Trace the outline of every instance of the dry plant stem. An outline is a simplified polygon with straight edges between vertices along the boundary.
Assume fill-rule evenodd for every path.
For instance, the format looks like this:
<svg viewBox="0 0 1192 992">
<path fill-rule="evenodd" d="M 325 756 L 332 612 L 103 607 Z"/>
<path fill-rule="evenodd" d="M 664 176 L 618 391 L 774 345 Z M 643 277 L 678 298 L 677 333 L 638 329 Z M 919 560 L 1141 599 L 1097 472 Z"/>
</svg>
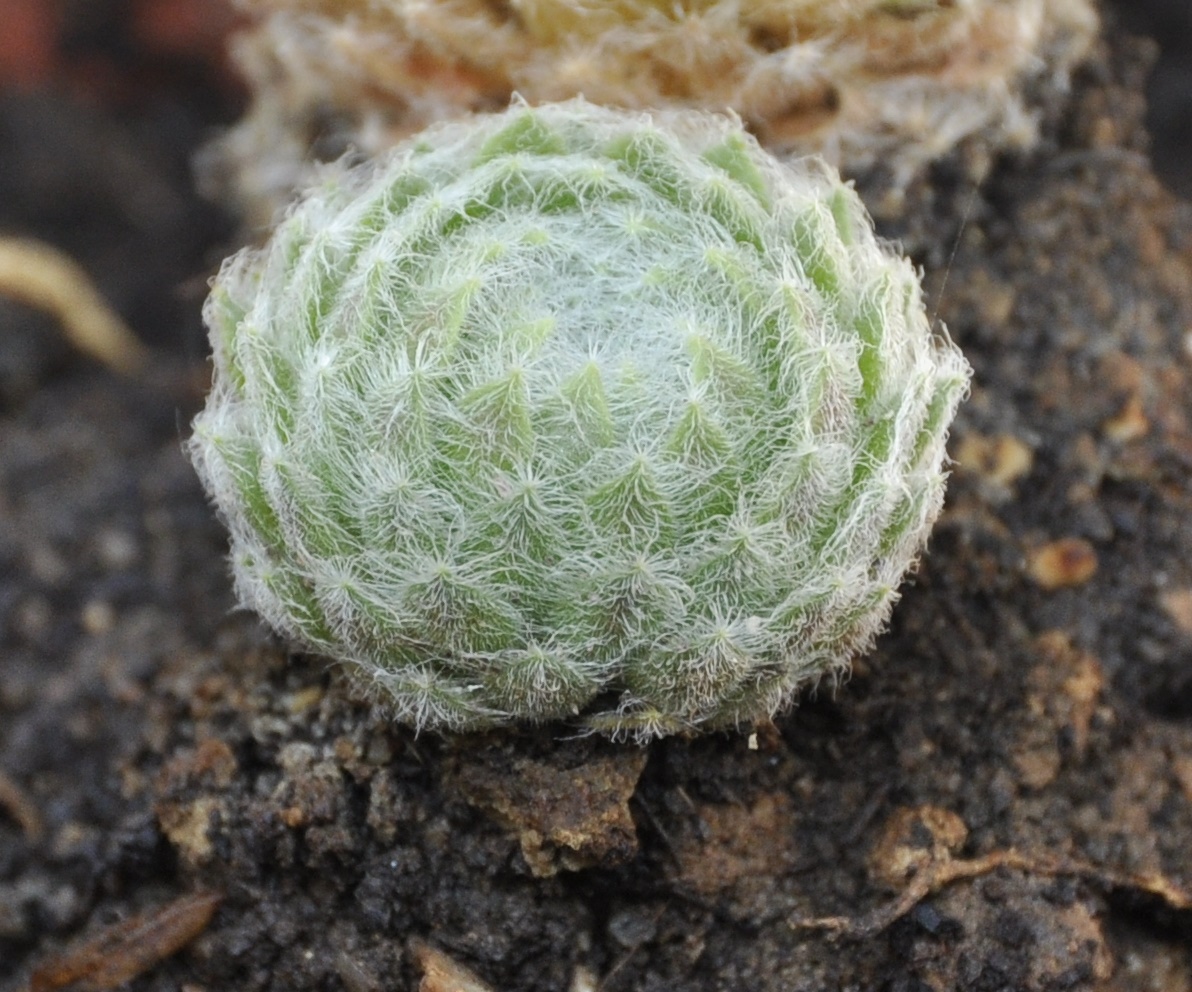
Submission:
<svg viewBox="0 0 1192 992">
<path fill-rule="evenodd" d="M 30 239 L 0 237 L 0 294 L 34 308 L 48 312 L 59 320 L 68 339 L 75 347 L 97 359 L 116 372 L 127 375 L 135 374 L 147 362 L 147 350 L 98 292 L 85 271 L 64 253 L 46 243 Z"/>
<path fill-rule="evenodd" d="M 1155 874 L 1133 875 L 1102 868 L 1086 862 L 1062 857 L 1026 854 L 1011 848 L 992 852 L 973 859 L 955 860 L 944 858 L 933 863 L 909 881 L 905 889 L 891 902 L 857 918 L 839 916 L 795 919 L 790 922 L 793 929 L 823 930 L 833 937 L 866 939 L 883 931 L 930 895 L 957 880 L 978 877 L 1000 868 L 1015 869 L 1029 874 L 1051 877 L 1065 875 L 1084 877 L 1111 887 L 1133 889 L 1157 896 L 1174 910 L 1192 909 L 1192 893 L 1162 876 Z"/>
</svg>

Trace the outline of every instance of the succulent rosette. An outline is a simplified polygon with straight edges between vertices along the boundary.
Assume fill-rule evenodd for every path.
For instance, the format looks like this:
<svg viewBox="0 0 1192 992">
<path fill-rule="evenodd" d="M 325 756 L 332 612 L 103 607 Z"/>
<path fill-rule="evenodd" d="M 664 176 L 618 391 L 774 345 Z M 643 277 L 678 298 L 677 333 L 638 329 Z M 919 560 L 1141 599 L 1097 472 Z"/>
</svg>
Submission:
<svg viewBox="0 0 1192 992">
<path fill-rule="evenodd" d="M 902 196 L 929 164 L 965 144 L 964 165 L 977 178 L 1000 150 L 1027 150 L 1036 143 L 1039 115 L 1067 93 L 1073 69 L 1089 52 L 1099 29 L 1094 0 L 417 0 L 235 0 L 248 16 L 232 55 L 248 83 L 250 100 L 245 117 L 204 158 L 204 182 L 264 223 L 310 172 L 309 156 L 350 147 L 372 156 L 435 121 L 505 105 L 516 91 L 533 105 L 583 95 L 594 102 L 628 108 L 733 109 L 768 149 L 784 154 L 820 153 L 853 176 L 877 169 L 888 185 L 882 210 L 903 210 Z"/>
<path fill-rule="evenodd" d="M 243 251 L 223 265 L 205 309 L 214 349 L 214 386 L 191 440 L 192 458 L 230 532 L 238 596 L 293 642 L 345 662 L 396 718 L 420 728 L 458 729 L 576 717 L 593 729 L 634 739 L 749 722 L 772 715 L 803 685 L 843 669 L 878 633 L 943 501 L 945 433 L 970 376 L 959 350 L 929 327 L 914 267 L 878 242 L 856 194 L 818 159 L 780 165 L 731 119 L 693 112 L 629 114 L 574 101 L 435 126 L 366 168 L 332 167 L 289 213 L 264 249 Z"/>
</svg>

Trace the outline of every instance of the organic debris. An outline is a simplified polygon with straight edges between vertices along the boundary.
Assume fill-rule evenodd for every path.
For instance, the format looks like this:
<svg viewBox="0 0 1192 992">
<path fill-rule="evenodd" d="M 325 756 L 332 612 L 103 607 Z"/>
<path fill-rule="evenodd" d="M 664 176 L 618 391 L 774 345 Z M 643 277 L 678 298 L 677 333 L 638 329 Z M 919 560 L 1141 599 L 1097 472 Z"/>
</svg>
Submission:
<svg viewBox="0 0 1192 992">
<path fill-rule="evenodd" d="M 147 359 L 147 350 L 96 289 L 85 271 L 66 254 L 43 242 L 29 239 L 0 237 L 0 294 L 50 313 L 58 319 L 67 337 L 73 345 L 121 374 L 132 374 L 142 368 Z"/>
<path fill-rule="evenodd" d="M 161 907 L 132 916 L 104 929 L 34 969 L 28 992 L 50 992 L 70 986 L 77 992 L 105 992 L 131 980 L 182 949 L 206 929 L 224 896 L 220 892 L 198 892 L 183 896 Z"/>
<path fill-rule="evenodd" d="M 859 917 L 803 917 L 790 920 L 792 928 L 825 931 L 831 936 L 865 940 L 883 931 L 929 896 L 956 881 L 974 878 L 1004 868 L 1042 876 L 1078 876 L 1109 888 L 1134 890 L 1158 897 L 1172 909 L 1185 910 L 1192 908 L 1192 892 L 1167 878 L 1156 874 L 1132 874 L 1106 869 L 1080 860 L 1042 853 L 1021 852 L 1010 847 L 966 860 L 952 856 L 967 835 L 967 829 L 956 815 L 927 806 L 913 810 L 900 809 L 891 817 L 871 861 L 871 871 L 876 880 L 887 883 L 902 875 L 908 879 L 898 898 Z M 926 844 L 913 835 L 917 830 L 931 839 Z"/>
</svg>

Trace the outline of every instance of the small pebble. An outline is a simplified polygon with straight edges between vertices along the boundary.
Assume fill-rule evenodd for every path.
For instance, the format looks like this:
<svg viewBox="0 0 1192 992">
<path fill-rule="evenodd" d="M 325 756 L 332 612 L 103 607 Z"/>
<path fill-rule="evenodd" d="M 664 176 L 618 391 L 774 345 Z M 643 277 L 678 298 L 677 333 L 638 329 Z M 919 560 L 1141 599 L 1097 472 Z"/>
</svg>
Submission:
<svg viewBox="0 0 1192 992">
<path fill-rule="evenodd" d="M 1192 634 L 1192 587 L 1182 587 L 1164 592 L 1160 597 L 1160 602 L 1165 611 L 1180 631 L 1186 634 Z"/>
<path fill-rule="evenodd" d="M 655 935 L 657 927 L 654 913 L 645 911 L 642 907 L 632 907 L 614 913 L 608 921 L 608 933 L 617 943 L 626 948 L 634 948 L 651 940 Z"/>
<path fill-rule="evenodd" d="M 92 600 L 85 604 L 81 612 L 81 624 L 85 632 L 92 636 L 98 636 L 111 630 L 115 622 L 115 612 L 110 604 L 99 600 Z"/>
<path fill-rule="evenodd" d="M 1102 427 L 1103 432 L 1107 439 L 1122 444 L 1144 437 L 1149 431 L 1150 423 L 1143 411 L 1141 399 L 1135 394 L 1126 403 L 1119 413 L 1105 422 Z"/>
<path fill-rule="evenodd" d="M 1097 555 L 1091 544 L 1084 539 L 1068 537 L 1051 542 L 1036 549 L 1029 554 L 1027 572 L 1034 582 L 1046 591 L 1082 585 L 1096 573 L 1098 565 Z"/>
</svg>

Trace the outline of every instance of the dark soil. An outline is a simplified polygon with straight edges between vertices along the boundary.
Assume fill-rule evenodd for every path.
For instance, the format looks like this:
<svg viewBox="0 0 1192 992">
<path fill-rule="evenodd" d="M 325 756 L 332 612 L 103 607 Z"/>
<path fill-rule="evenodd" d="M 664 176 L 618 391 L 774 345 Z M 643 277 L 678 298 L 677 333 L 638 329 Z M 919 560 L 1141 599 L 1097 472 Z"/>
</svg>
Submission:
<svg viewBox="0 0 1192 992">
<path fill-rule="evenodd" d="M 1117 32 L 1079 75 L 1070 104 L 1051 113 L 1045 143 L 1031 156 L 1003 160 L 975 192 L 961 152 L 939 165 L 882 233 L 903 239 L 929 271 L 928 293 L 977 372 L 949 446 L 959 463 L 929 552 L 877 648 L 841 687 L 825 686 L 770 728 L 635 748 L 573 737 L 568 727 L 442 739 L 385 724 L 320 659 L 293 658 L 249 616 L 233 612 L 221 533 L 180 444 L 206 386 L 205 342 L 197 314 L 206 274 L 232 239 L 231 224 L 191 193 L 186 160 L 215 120 L 233 116 L 234 104 L 175 76 L 113 111 L 61 96 L 0 95 L 0 228 L 49 238 L 81 260 L 158 356 L 146 376 L 124 380 L 68 350 L 50 319 L 0 299 L 0 989 L 64 986 L 79 942 L 104 938 L 75 959 L 76 989 L 108 988 L 127 975 L 134 990 L 413 990 L 431 944 L 500 992 L 782 990 L 1192 990 L 1192 210 L 1153 177 L 1143 125 L 1143 87 L 1154 48 Z"/>
</svg>

